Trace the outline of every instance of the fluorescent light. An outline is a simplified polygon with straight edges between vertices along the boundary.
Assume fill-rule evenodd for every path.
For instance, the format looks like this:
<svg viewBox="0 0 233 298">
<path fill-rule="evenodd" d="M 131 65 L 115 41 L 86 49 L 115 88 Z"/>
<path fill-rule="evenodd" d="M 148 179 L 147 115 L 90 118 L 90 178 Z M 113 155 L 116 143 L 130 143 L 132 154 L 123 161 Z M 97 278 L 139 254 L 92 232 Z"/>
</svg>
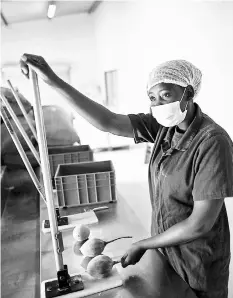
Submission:
<svg viewBox="0 0 233 298">
<path fill-rule="evenodd" d="M 54 2 L 50 2 L 49 4 L 47 16 L 50 20 L 51 19 L 55 16 L 56 8 L 56 4 Z"/>
</svg>

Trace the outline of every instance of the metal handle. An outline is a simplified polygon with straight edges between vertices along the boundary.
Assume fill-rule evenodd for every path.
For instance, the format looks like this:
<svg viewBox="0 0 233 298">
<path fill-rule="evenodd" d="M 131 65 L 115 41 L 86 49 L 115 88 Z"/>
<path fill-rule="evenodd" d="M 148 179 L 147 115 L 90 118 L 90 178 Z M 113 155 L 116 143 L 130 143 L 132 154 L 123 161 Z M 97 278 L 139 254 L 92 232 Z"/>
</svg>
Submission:
<svg viewBox="0 0 233 298">
<path fill-rule="evenodd" d="M 34 127 L 31 122 L 31 120 L 28 116 L 20 99 L 20 98 L 14 88 L 10 81 L 11 80 L 7 80 L 7 82 L 15 98 L 15 99 L 19 106 L 29 126 L 34 136 L 36 141 L 37 141 L 37 137 L 35 128 Z"/>
<path fill-rule="evenodd" d="M 45 195 L 43 187 L 38 180 L 33 169 L 21 144 L 7 115 L 5 107 L 1 106 L 1 116 L 9 133 L 10 134 L 15 145 L 21 157 L 30 176 L 35 186 L 45 202 L 47 204 L 46 202 Z"/>
<path fill-rule="evenodd" d="M 8 101 L 6 97 L 2 94 L 1 93 L 1 98 L 9 113 L 16 125 L 20 132 L 24 138 L 24 139 L 31 150 L 33 154 L 39 165 L 40 165 L 40 159 L 38 153 L 32 143 L 24 129 L 22 125 L 15 114 Z"/>
<path fill-rule="evenodd" d="M 103 207 L 98 207 L 91 209 L 96 212 L 97 211 L 99 211 L 109 209 L 109 207 L 107 206 L 101 206 Z"/>
<path fill-rule="evenodd" d="M 57 237 L 58 231 L 58 227 L 55 210 L 53 198 L 53 193 L 50 168 L 48 154 L 47 144 L 45 131 L 43 115 L 40 96 L 39 89 L 37 74 L 30 68 L 30 77 L 31 77 L 35 100 L 34 101 L 34 109 L 36 126 L 38 138 L 38 143 L 41 160 L 41 169 L 43 177 L 44 184 L 47 201 L 47 206 L 50 224 L 53 247 L 55 260 L 57 271 L 63 270 L 64 268 L 62 254 L 62 252 L 58 250 L 59 248 L 59 243 Z"/>
<path fill-rule="evenodd" d="M 98 207 L 91 209 L 86 209 L 85 207 L 84 212 L 87 212 L 94 211 L 94 212 L 108 209 L 110 208 L 107 206 L 100 206 L 102 207 Z"/>
</svg>

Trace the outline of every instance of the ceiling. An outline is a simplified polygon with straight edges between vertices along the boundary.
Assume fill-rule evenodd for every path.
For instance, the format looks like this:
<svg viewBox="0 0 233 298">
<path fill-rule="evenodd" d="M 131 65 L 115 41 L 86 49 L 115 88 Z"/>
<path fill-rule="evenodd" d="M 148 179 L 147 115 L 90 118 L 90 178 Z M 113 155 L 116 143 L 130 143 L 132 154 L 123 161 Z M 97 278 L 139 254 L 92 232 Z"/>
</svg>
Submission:
<svg viewBox="0 0 233 298">
<path fill-rule="evenodd" d="M 35 0 L 26 1 L 22 1 L 2 0 L 1 3 L 1 25 L 9 25 L 17 23 L 24 22 L 32 21 L 42 19 L 47 19 L 48 0 L 35 1 Z M 95 10 L 102 1 L 68 1 L 62 0 L 64 1 L 55 1 L 56 5 L 56 13 L 55 17 L 58 17 L 73 14 L 87 13 L 91 13 L 95 11 Z"/>
</svg>

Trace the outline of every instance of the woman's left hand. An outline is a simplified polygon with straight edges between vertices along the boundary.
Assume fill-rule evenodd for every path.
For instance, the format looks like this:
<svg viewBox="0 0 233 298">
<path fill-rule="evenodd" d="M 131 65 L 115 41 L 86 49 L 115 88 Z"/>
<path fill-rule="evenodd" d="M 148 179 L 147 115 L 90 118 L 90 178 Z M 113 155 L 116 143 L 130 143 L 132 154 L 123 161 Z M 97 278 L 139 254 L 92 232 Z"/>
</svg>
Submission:
<svg viewBox="0 0 233 298">
<path fill-rule="evenodd" d="M 146 251 L 140 244 L 140 242 L 136 242 L 138 243 L 134 243 L 130 248 L 124 255 L 121 259 L 121 264 L 123 268 L 125 268 L 129 265 L 134 265 L 138 262 L 139 262 L 141 258 L 144 254 Z"/>
</svg>

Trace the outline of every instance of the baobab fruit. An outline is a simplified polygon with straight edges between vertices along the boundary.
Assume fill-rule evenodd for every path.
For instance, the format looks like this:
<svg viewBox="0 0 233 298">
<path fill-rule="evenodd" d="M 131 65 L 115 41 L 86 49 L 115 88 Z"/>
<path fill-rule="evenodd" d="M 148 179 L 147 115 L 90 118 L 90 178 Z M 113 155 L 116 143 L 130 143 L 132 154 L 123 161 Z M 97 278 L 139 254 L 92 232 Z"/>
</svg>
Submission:
<svg viewBox="0 0 233 298">
<path fill-rule="evenodd" d="M 94 257 L 86 257 L 88 256 L 84 257 L 83 258 L 80 264 L 85 270 L 86 270 L 89 263 L 93 258 Z"/>
<path fill-rule="evenodd" d="M 114 261 L 109 257 L 105 255 L 100 255 L 95 257 L 91 260 L 89 262 L 86 270 L 88 274 L 97 279 L 105 278 L 111 275 L 112 269 L 114 265 L 120 262 L 121 261 Z"/>
<path fill-rule="evenodd" d="M 76 255 L 81 256 L 82 256 L 82 251 L 81 253 L 80 249 L 82 246 L 88 239 L 82 241 L 76 240 L 73 244 L 73 251 Z"/>
<path fill-rule="evenodd" d="M 90 232 L 90 228 L 89 230 L 88 226 L 84 225 L 79 225 L 75 227 L 73 231 L 73 235 L 74 239 L 79 241 L 83 241 L 89 238 Z"/>
</svg>

